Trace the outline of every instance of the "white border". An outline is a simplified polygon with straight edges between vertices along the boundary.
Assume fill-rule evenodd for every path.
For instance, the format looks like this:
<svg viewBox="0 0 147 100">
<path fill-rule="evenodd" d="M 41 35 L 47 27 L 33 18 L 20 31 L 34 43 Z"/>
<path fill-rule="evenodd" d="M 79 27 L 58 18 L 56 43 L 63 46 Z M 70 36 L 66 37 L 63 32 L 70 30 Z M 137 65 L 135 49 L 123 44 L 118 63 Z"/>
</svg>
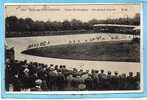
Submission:
<svg viewBox="0 0 147 100">
<path fill-rule="evenodd" d="M 141 36 L 140 41 L 140 60 L 141 68 L 141 72 L 140 70 L 141 75 L 140 78 L 141 76 L 140 80 L 141 78 L 140 82 L 142 82 L 140 84 L 141 90 L 145 90 L 143 89 L 144 87 L 144 79 L 143 81 L 144 77 L 143 74 L 144 76 L 144 69 L 143 71 L 144 67 L 144 36 L 143 32 L 144 34 L 143 29 L 144 29 L 143 22 L 144 24 L 143 19 L 143 3 L 140 4 L 141 9 L 139 10 L 141 10 L 140 13 L 141 11 L 140 16 L 141 14 L 140 19 L 140 23 L 141 29 L 140 38 Z"/>
<path fill-rule="evenodd" d="M 144 64 L 143 60 L 144 58 L 143 45 L 144 45 L 143 41 L 144 43 L 143 38 L 144 40 L 143 33 L 143 27 L 144 29 L 143 24 L 143 3 L 4 3 L 4 7 L 7 5 L 15 5 L 13 6 L 18 5 L 39 5 L 37 6 L 42 5 L 58 5 L 56 6 L 61 5 L 108 5 L 112 4 L 117 5 L 128 5 L 135 4 L 133 5 L 137 4 L 140 5 L 140 21 L 141 31 L 140 38 L 141 36 L 140 43 L 140 63 L 141 67 L 140 72 L 141 73 L 140 78 L 141 79 L 140 82 L 140 90 L 123 90 L 117 91 L 119 90 L 114 91 L 116 90 L 100 91 L 50 91 L 46 92 L 42 91 L 43 92 L 37 91 L 38 92 L 34 91 L 36 92 L 32 91 L 34 92 L 30 91 L 21 91 L 17 92 L 11 91 L 5 93 L 8 94 L 111 94 L 118 93 L 116 94 L 125 93 L 143 93 L 144 91 L 144 82 L 143 84 L 144 80 L 143 82 L 144 76 L 143 78 L 144 73 L 143 68 Z M 5 16 L 5 8 L 4 9 L 4 18 Z M 4 20 L 4 24 L 5 26 L 5 22 Z M 5 33 L 5 29 L 4 27 L 4 31 Z"/>
</svg>

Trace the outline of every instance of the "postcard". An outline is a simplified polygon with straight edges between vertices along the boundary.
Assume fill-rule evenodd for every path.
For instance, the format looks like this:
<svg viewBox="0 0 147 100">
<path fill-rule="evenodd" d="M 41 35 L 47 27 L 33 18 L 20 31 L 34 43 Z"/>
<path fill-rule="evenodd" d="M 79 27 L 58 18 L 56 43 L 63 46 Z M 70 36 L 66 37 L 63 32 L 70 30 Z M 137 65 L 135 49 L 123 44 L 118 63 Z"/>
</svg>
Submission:
<svg viewBox="0 0 147 100">
<path fill-rule="evenodd" d="M 143 43 L 142 10 L 142 4 L 132 4 L 128 3 L 122 4 L 14 4 L 9 3 L 5 5 L 4 11 L 5 27 L 5 91 L 8 93 L 46 94 L 83 94 L 116 93 L 138 93 L 143 92 Z"/>
</svg>

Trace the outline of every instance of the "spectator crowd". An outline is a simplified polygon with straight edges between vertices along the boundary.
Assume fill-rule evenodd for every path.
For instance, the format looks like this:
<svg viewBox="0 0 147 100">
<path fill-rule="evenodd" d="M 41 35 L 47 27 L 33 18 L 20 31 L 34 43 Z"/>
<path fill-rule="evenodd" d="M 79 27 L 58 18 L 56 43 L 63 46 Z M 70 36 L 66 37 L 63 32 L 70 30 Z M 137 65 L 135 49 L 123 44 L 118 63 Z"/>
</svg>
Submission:
<svg viewBox="0 0 147 100">
<path fill-rule="evenodd" d="M 92 91 L 111 90 L 136 90 L 140 89 L 140 72 L 135 73 L 131 72 L 128 73 L 128 75 L 124 73 L 125 74 L 120 74 L 116 71 L 117 72 L 112 72 L 110 71 L 106 72 L 102 69 L 100 69 L 84 70 L 75 68 L 71 69 L 68 69 L 66 65 L 58 65 L 50 64 L 50 65 L 34 62 L 29 62 L 26 60 L 22 61 L 14 60 L 15 61 L 6 60 L 5 77 L 5 85 L 6 91 L 87 91 L 85 90 Z"/>
</svg>

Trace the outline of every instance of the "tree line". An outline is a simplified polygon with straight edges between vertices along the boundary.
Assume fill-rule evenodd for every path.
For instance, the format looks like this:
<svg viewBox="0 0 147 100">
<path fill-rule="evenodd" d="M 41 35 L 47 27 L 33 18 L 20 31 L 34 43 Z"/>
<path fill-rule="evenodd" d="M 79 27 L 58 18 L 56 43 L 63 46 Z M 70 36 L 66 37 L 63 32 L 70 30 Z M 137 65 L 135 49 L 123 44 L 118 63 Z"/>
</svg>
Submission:
<svg viewBox="0 0 147 100">
<path fill-rule="evenodd" d="M 65 32 L 70 30 L 79 31 L 79 32 L 84 30 L 84 32 L 86 31 L 93 30 L 93 25 L 96 24 L 115 24 L 132 25 L 139 25 L 140 23 L 140 14 L 135 14 L 137 15 L 132 18 L 127 17 L 127 18 L 110 19 L 102 20 L 95 19 L 91 19 L 91 20 L 87 22 L 83 22 L 79 20 L 75 19 L 73 19 L 70 21 L 66 20 L 62 22 L 58 21 L 48 21 L 50 20 L 46 21 L 34 21 L 33 19 L 29 18 L 18 18 L 15 16 L 9 16 L 5 18 L 5 24 L 6 34 L 10 33 L 11 32 L 23 32 L 21 33 L 27 32 L 40 32 L 49 31 L 47 32 L 55 31 L 59 31 L 64 33 Z M 35 33 L 37 34 L 39 33 Z"/>
</svg>

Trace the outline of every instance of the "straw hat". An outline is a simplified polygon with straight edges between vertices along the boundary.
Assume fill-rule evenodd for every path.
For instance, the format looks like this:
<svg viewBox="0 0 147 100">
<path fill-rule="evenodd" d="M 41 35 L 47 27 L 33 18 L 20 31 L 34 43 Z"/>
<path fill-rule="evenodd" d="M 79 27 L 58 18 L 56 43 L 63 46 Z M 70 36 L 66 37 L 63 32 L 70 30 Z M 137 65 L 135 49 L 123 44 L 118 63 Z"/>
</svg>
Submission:
<svg viewBox="0 0 147 100">
<path fill-rule="evenodd" d="M 38 85 L 42 84 L 42 80 L 41 79 L 37 79 L 36 81 L 35 79 L 35 83 Z"/>
</svg>

